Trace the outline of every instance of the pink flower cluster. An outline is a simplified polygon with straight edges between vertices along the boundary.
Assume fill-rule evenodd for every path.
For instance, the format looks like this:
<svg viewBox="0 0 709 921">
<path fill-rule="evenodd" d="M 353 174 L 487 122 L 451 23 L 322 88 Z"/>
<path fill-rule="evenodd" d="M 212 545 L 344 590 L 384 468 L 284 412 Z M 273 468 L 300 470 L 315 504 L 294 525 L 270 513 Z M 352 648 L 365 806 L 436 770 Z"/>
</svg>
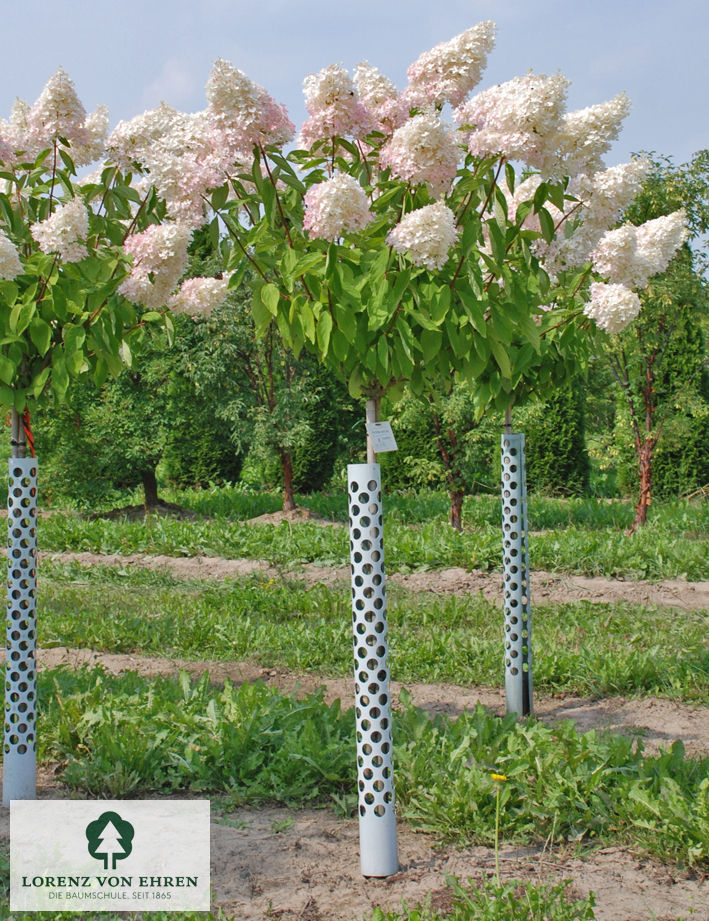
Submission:
<svg viewBox="0 0 709 921">
<path fill-rule="evenodd" d="M 405 99 L 400 96 L 394 83 L 382 74 L 375 66 L 364 61 L 356 66 L 354 73 L 354 83 L 362 103 L 369 114 L 373 129 L 387 135 L 392 133 L 405 122 L 409 114 L 409 107 Z"/>
<path fill-rule="evenodd" d="M 169 298 L 168 306 L 175 314 L 184 313 L 196 319 L 209 317 L 213 311 L 223 304 L 227 295 L 229 275 L 219 278 L 191 278 L 184 280 L 176 293 Z"/>
<path fill-rule="evenodd" d="M 176 221 L 197 226 L 203 224 L 205 207 L 204 197 L 207 191 L 222 185 L 238 154 L 208 110 L 192 114 L 181 113 L 163 103 L 155 109 L 144 113 L 128 122 L 121 122 L 108 138 L 107 146 L 113 159 L 125 169 L 132 169 L 135 162 L 147 173 L 150 183 L 165 200 L 168 212 Z"/>
<path fill-rule="evenodd" d="M 591 285 L 590 290 L 591 298 L 584 308 L 584 314 L 594 320 L 598 326 L 611 334 L 617 334 L 623 331 L 639 314 L 641 307 L 641 303 L 637 294 L 622 284 L 607 284 L 599 282 Z"/>
<path fill-rule="evenodd" d="M 23 272 L 23 268 L 16 248 L 3 231 L 0 228 L 0 278 L 8 280 L 12 280 Z"/>
<path fill-rule="evenodd" d="M 337 173 L 330 179 L 311 187 L 305 195 L 305 213 L 303 226 L 311 238 L 317 238 L 333 241 L 348 232 L 356 232 L 362 229 L 371 221 L 373 216 L 364 190 L 354 178 L 344 173 Z"/>
<path fill-rule="evenodd" d="M 529 73 L 483 91 L 455 110 L 454 117 L 460 125 L 474 128 L 467 136 L 469 153 L 479 157 L 501 154 L 508 160 L 518 160 L 541 170 L 555 153 L 557 136 L 564 113 L 566 96 L 569 81 L 560 74 L 550 77 Z"/>
<path fill-rule="evenodd" d="M 187 248 L 193 232 L 189 225 L 177 223 L 166 223 L 159 225 L 151 225 L 143 232 L 129 236 L 124 245 L 124 252 L 133 258 L 130 272 L 119 288 L 119 292 L 129 300 L 152 309 L 161 309 L 167 304 L 170 296 L 184 273 L 187 263 Z"/>
<path fill-rule="evenodd" d="M 225 134 L 232 147 L 237 150 L 250 150 L 255 145 L 283 145 L 293 139 L 295 130 L 284 105 L 277 104 L 264 88 L 250 80 L 245 74 L 220 58 L 215 62 L 206 87 L 206 94 L 209 105 L 208 112 Z"/>
<path fill-rule="evenodd" d="M 406 254 L 415 265 L 423 266 L 429 269 L 441 269 L 448 260 L 451 248 L 455 245 L 458 235 L 453 212 L 443 202 L 437 202 L 408 213 L 388 234 L 387 242 L 398 253 Z"/>
<path fill-rule="evenodd" d="M 87 209 L 81 198 L 75 197 L 66 204 L 60 207 L 46 219 L 30 226 L 30 232 L 44 253 L 57 253 L 62 261 L 66 263 L 82 261 L 87 255 L 87 249 L 85 243 L 89 227 L 89 218 Z"/>
<path fill-rule="evenodd" d="M 459 105 L 480 80 L 487 61 L 487 57 L 494 46 L 496 28 L 493 22 L 485 21 L 424 53 L 406 70 L 410 85 L 403 94 L 411 106 L 418 108 L 428 103 L 439 105 L 448 102 L 455 106 Z"/>
<path fill-rule="evenodd" d="M 316 74 L 311 74 L 306 77 L 303 84 L 306 103 L 309 116 L 301 127 L 297 142 L 301 148 L 310 148 L 316 141 L 337 137 L 363 138 L 372 129 L 372 118 L 360 100 L 351 77 L 341 65 L 331 65 Z"/>
<path fill-rule="evenodd" d="M 41 151 L 50 147 L 61 137 L 69 143 L 71 156 L 77 166 L 86 165 L 101 156 L 108 125 L 107 109 L 101 106 L 92 114 L 88 116 L 76 92 L 74 83 L 63 69 L 59 68 L 46 84 L 37 100 L 32 106 L 20 99 L 16 101 L 9 121 L 0 121 L 0 160 L 7 166 L 34 159 Z"/>
<path fill-rule="evenodd" d="M 407 121 L 380 150 L 379 161 L 383 168 L 389 167 L 393 176 L 415 184 L 426 184 L 434 196 L 442 196 L 447 193 L 457 172 L 460 151 L 453 133 L 435 114 L 428 112 L 415 116 Z"/>
</svg>

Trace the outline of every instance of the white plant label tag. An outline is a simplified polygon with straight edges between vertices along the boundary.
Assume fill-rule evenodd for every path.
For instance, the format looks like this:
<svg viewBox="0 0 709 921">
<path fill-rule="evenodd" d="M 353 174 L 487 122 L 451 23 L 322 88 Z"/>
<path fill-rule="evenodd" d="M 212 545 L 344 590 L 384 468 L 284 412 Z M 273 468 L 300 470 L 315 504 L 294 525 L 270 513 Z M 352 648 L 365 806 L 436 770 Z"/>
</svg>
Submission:
<svg viewBox="0 0 709 921">
<path fill-rule="evenodd" d="M 389 421 L 381 421 L 379 422 L 366 422 L 367 433 L 371 440 L 375 453 L 389 452 L 399 450 Z"/>
</svg>

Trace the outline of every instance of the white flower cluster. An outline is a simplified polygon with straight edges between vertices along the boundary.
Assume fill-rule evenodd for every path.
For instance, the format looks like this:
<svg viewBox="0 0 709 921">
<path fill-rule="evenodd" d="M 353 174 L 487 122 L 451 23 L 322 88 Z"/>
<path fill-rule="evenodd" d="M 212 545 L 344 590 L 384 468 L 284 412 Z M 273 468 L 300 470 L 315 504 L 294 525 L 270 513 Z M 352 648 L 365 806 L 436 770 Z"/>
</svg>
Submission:
<svg viewBox="0 0 709 921">
<path fill-rule="evenodd" d="M 379 69 L 365 61 L 358 64 L 354 72 L 354 83 L 362 103 L 370 115 L 375 129 L 385 134 L 391 133 L 405 122 L 409 113 L 409 108 L 405 100 L 400 96 L 394 83 L 381 73 Z"/>
<path fill-rule="evenodd" d="M 341 65 L 333 64 L 314 74 L 310 74 L 304 79 L 303 88 L 307 108 L 310 115 L 301 127 L 298 139 L 299 146 L 307 148 L 317 141 L 325 138 L 351 136 L 357 138 L 364 137 L 372 128 L 372 117 L 360 100 L 353 80 Z"/>
<path fill-rule="evenodd" d="M 404 94 L 412 106 L 419 107 L 428 103 L 440 105 L 447 101 L 455 106 L 460 104 L 479 81 L 487 62 L 487 57 L 494 46 L 496 27 L 493 21 L 484 21 L 446 42 L 439 44 L 422 54 L 407 70 L 409 85 Z"/>
<path fill-rule="evenodd" d="M 106 148 L 114 162 L 124 169 L 131 170 L 135 162 L 141 162 L 146 152 L 152 147 L 153 143 L 168 133 L 179 113 L 165 102 L 161 102 L 159 106 L 134 117 L 127 121 L 123 120 L 118 123 L 106 140 Z"/>
<path fill-rule="evenodd" d="M 555 153 L 557 136 L 564 113 L 566 97 L 569 81 L 560 74 L 550 77 L 529 73 L 483 91 L 455 110 L 454 116 L 460 125 L 473 127 L 467 138 L 469 153 L 480 157 L 501 154 L 508 159 L 521 161 L 542 170 Z"/>
<path fill-rule="evenodd" d="M 135 161 L 147 172 L 149 182 L 165 200 L 169 214 L 177 221 L 200 225 L 204 220 L 204 196 L 208 190 L 219 186 L 224 182 L 228 171 L 240 154 L 228 135 L 217 126 L 209 110 L 188 114 L 179 112 L 163 103 L 155 109 L 148 111 L 128 122 L 121 122 L 108 139 L 107 146 L 114 161 L 128 170 Z M 239 133 L 237 143 L 244 143 L 243 133 Z"/>
<path fill-rule="evenodd" d="M 434 196 L 442 196 L 447 193 L 457 172 L 460 151 L 453 133 L 432 111 L 414 116 L 394 132 L 392 137 L 380 150 L 379 160 L 382 167 L 390 167 L 393 176 L 415 184 L 426 184 Z"/>
<path fill-rule="evenodd" d="M 91 137 L 85 126 L 86 112 L 78 97 L 72 80 L 63 68 L 59 68 L 46 84 L 37 100 L 27 114 L 27 123 L 30 137 L 39 145 L 39 149 L 50 146 L 56 138 L 63 137 L 73 145 L 89 144 Z"/>
<path fill-rule="evenodd" d="M 444 203 L 438 202 L 408 213 L 388 234 L 387 242 L 396 252 L 406 254 L 414 264 L 431 269 L 440 269 L 448 261 L 450 249 L 454 246 L 458 236 L 458 231 L 455 225 L 455 215 Z"/>
<path fill-rule="evenodd" d="M 30 232 L 44 253 L 57 253 L 62 261 L 67 263 L 80 261 L 88 255 L 85 243 L 89 227 L 89 217 L 87 209 L 81 198 L 75 197 L 43 221 L 30 225 Z"/>
<path fill-rule="evenodd" d="M 0 278 L 8 280 L 14 279 L 17 275 L 22 274 L 23 270 L 16 247 L 9 239 L 4 232 L 0 228 Z"/>
<path fill-rule="evenodd" d="M 41 151 L 50 147 L 61 137 L 70 144 L 70 154 L 76 166 L 87 165 L 102 156 L 108 125 L 108 113 L 106 107 L 101 106 L 88 117 L 76 93 L 73 82 L 61 67 L 48 81 L 37 100 L 32 106 L 20 99 L 16 100 L 9 121 L 0 120 L 0 161 L 8 166 L 34 159 Z"/>
<path fill-rule="evenodd" d="M 614 282 L 633 288 L 645 288 L 650 277 L 665 270 L 675 254 L 688 237 L 685 211 L 679 210 L 669 215 L 648 221 L 639 226 L 625 224 L 619 228 L 606 232 L 591 255 L 594 269 Z"/>
<path fill-rule="evenodd" d="M 605 232 L 617 222 L 622 212 L 640 192 L 643 181 L 650 167 L 649 161 L 645 159 L 635 159 L 626 163 L 616 165 L 591 177 L 583 175 L 574 178 L 569 185 L 569 193 L 577 198 L 579 202 L 567 202 L 567 209 L 572 221 L 579 221 L 578 226 L 567 236 L 559 235 L 549 247 L 538 241 L 537 252 L 544 259 L 547 269 L 554 273 L 564 268 L 581 266 L 588 262 L 594 249 Z"/>
<path fill-rule="evenodd" d="M 371 220 L 373 216 L 370 210 L 366 194 L 354 177 L 344 173 L 337 173 L 330 179 L 311 187 L 305 195 L 305 213 L 303 225 L 311 238 L 317 238 L 333 241 L 347 232 L 355 232 L 364 228 Z"/>
<path fill-rule="evenodd" d="M 548 172 L 558 175 L 576 176 L 581 173 L 591 174 L 603 169 L 603 157 L 617 138 L 623 121 L 630 112 L 631 103 L 624 91 L 609 101 L 567 113 L 563 118 L 556 141 L 557 148 L 554 166 L 549 165 Z"/>
<path fill-rule="evenodd" d="M 124 245 L 125 253 L 133 257 L 130 273 L 120 286 L 119 292 L 129 300 L 152 309 L 160 309 L 165 306 L 184 272 L 187 264 L 187 249 L 193 231 L 189 225 L 178 223 L 165 223 L 160 225 L 151 225 L 141 233 L 131 235 Z"/>
<path fill-rule="evenodd" d="M 100 106 L 87 117 L 84 124 L 87 137 L 84 143 L 73 145 L 71 153 L 74 164 L 78 167 L 87 165 L 92 163 L 104 154 L 106 137 L 108 132 L 109 118 L 108 107 Z"/>
<path fill-rule="evenodd" d="M 221 278 L 192 278 L 184 280 L 178 291 L 168 299 L 168 307 L 175 313 L 184 313 L 196 319 L 209 317 L 226 299 L 229 280 L 229 275 L 225 275 Z"/>
<path fill-rule="evenodd" d="M 250 150 L 254 144 L 286 144 L 294 137 L 294 127 L 290 121 L 284 106 L 277 105 L 264 88 L 254 82 L 245 74 L 226 61 L 220 59 L 215 62 L 206 86 L 206 95 L 209 105 L 209 113 L 226 132 L 234 135 L 233 142 Z"/>
<path fill-rule="evenodd" d="M 639 314 L 641 307 L 641 303 L 637 294 L 622 284 L 607 284 L 599 282 L 590 286 L 591 299 L 584 309 L 584 314 L 594 320 L 598 326 L 611 334 L 621 333 Z"/>
</svg>

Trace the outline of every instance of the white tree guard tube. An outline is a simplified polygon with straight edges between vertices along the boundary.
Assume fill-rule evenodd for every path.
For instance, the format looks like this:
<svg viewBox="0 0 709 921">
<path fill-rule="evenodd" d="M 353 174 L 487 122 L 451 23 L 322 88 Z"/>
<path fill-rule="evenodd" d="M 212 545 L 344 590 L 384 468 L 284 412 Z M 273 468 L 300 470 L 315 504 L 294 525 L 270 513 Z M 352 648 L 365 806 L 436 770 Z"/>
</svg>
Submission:
<svg viewBox="0 0 709 921">
<path fill-rule="evenodd" d="M 36 795 L 36 582 L 37 460 L 31 458 L 9 458 L 8 518 L 8 560 L 4 747 L 3 770 L 3 805 L 8 805 L 12 799 L 34 799 Z"/>
<path fill-rule="evenodd" d="M 506 711 L 524 717 L 533 711 L 531 608 L 529 570 L 525 449 L 524 433 L 504 433 L 501 438 L 502 458 L 503 587 L 504 597 L 505 673 Z"/>
<path fill-rule="evenodd" d="M 351 565 L 356 707 L 361 874 L 368 877 L 387 877 L 399 870 L 396 832 L 392 746 L 392 720 L 389 681 L 385 579 L 383 559 L 381 481 L 379 464 L 348 465 Z"/>
</svg>

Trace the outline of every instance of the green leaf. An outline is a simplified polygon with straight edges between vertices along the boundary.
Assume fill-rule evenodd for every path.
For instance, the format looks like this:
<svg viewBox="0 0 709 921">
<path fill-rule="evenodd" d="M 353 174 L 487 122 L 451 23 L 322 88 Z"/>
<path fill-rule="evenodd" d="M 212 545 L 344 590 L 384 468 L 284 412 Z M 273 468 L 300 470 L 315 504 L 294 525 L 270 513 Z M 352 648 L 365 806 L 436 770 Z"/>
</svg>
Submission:
<svg viewBox="0 0 709 921">
<path fill-rule="evenodd" d="M 560 211 L 564 212 L 565 202 L 564 190 L 562 185 L 554 183 L 548 183 L 548 193 L 549 199 L 556 208 Z"/>
<path fill-rule="evenodd" d="M 505 257 L 505 239 L 497 222 L 489 219 L 486 223 L 489 233 L 491 247 L 494 259 L 499 267 L 503 264 Z"/>
<path fill-rule="evenodd" d="M 50 346 L 52 338 L 52 330 L 49 324 L 36 315 L 30 323 L 29 330 L 30 337 L 40 356 L 44 356 L 48 350 Z"/>
<path fill-rule="evenodd" d="M 69 377 L 64 356 L 60 348 L 54 350 L 52 358 L 52 377 L 51 381 L 53 390 L 58 399 L 62 401 L 66 394 L 69 384 Z"/>
<path fill-rule="evenodd" d="M 261 288 L 260 295 L 262 302 L 271 315 L 275 317 L 278 311 L 278 306 L 280 299 L 280 294 L 278 288 L 271 283 L 267 283 Z"/>
<path fill-rule="evenodd" d="M 306 301 L 302 304 L 299 314 L 304 335 L 311 343 L 315 343 L 315 319 L 312 307 L 310 303 Z"/>
<path fill-rule="evenodd" d="M 357 330 L 357 322 L 355 313 L 350 309 L 338 303 L 333 308 L 335 320 L 338 328 L 350 344 L 354 344 L 356 340 Z"/>
<path fill-rule="evenodd" d="M 508 354 L 500 342 L 492 338 L 488 340 L 490 348 L 503 375 L 508 378 L 511 377 L 512 370 Z"/>
<path fill-rule="evenodd" d="M 350 353 L 351 349 L 351 345 L 340 330 L 334 327 L 331 337 L 331 350 L 335 356 L 340 361 L 345 361 Z"/>
<path fill-rule="evenodd" d="M 507 185 L 510 192 L 513 193 L 515 186 L 515 172 L 513 167 L 509 163 L 505 163 L 505 173 Z"/>
<path fill-rule="evenodd" d="M 271 314 L 265 307 L 260 297 L 255 296 L 252 301 L 252 312 L 256 329 L 256 333 L 258 337 L 262 336 L 265 332 L 272 320 Z"/>
<path fill-rule="evenodd" d="M 548 198 L 548 186 L 546 183 L 542 182 L 537 188 L 534 195 L 533 202 L 534 212 L 537 213 L 544 205 Z"/>
<path fill-rule="evenodd" d="M 11 361 L 6 355 L 0 355 L 0 381 L 6 384 L 11 384 L 15 375 L 16 367 L 15 363 Z"/>
<path fill-rule="evenodd" d="M 229 192 L 228 184 L 226 183 L 212 192 L 211 201 L 212 207 L 215 211 L 219 211 L 223 207 L 227 200 Z"/>
<path fill-rule="evenodd" d="M 332 316 L 329 311 L 323 311 L 318 321 L 317 328 L 317 341 L 321 354 L 323 358 L 327 355 L 329 347 L 331 334 L 333 326 L 333 321 Z"/>
<path fill-rule="evenodd" d="M 440 330 L 428 330 L 424 329 L 421 333 L 420 342 L 425 363 L 431 362 L 439 352 L 442 344 L 443 337 Z"/>
<path fill-rule="evenodd" d="M 555 225 L 554 221 L 549 213 L 545 208 L 541 208 L 538 213 L 540 221 L 541 229 L 544 239 L 548 244 L 554 239 L 555 231 Z"/>
<path fill-rule="evenodd" d="M 51 367 L 46 367 L 37 375 L 34 378 L 31 385 L 34 398 L 38 399 L 45 387 L 51 371 Z"/>
<path fill-rule="evenodd" d="M 382 368 L 388 372 L 389 366 L 389 347 L 385 336 L 380 336 L 377 342 L 377 358 Z"/>
</svg>

